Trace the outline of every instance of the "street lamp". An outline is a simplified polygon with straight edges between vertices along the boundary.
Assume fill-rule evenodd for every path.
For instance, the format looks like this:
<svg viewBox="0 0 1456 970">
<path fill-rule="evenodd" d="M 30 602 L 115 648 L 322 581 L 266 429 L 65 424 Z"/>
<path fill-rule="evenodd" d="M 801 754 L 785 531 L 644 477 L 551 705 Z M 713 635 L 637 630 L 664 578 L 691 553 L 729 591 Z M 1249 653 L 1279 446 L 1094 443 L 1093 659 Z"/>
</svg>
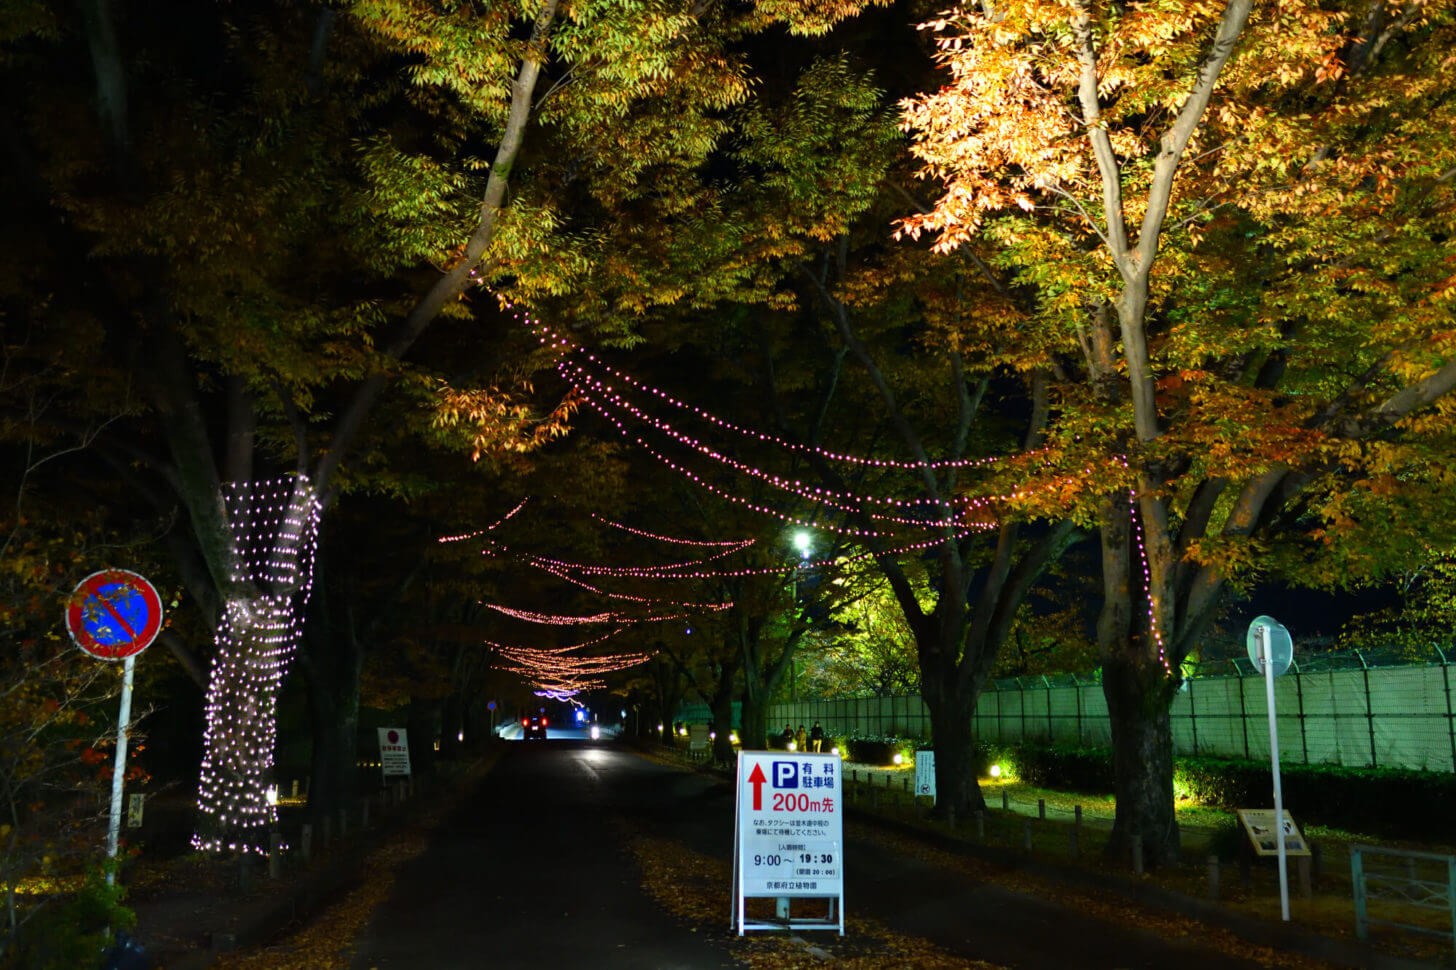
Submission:
<svg viewBox="0 0 1456 970">
<path fill-rule="evenodd" d="M 793 570 L 792 579 L 791 608 L 797 610 L 797 591 L 799 571 L 807 566 L 811 555 L 812 534 L 805 530 L 799 530 L 794 533 L 792 541 L 794 545 L 799 552 L 802 560 Z M 790 697 L 792 701 L 797 701 L 797 660 L 790 660 Z"/>
</svg>

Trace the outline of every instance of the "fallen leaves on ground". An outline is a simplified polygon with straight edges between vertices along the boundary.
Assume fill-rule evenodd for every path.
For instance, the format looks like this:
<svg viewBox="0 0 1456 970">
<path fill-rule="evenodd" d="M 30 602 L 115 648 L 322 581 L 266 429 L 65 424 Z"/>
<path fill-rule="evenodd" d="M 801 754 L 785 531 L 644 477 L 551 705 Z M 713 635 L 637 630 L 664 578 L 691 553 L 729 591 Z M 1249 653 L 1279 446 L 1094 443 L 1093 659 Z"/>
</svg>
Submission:
<svg viewBox="0 0 1456 970">
<path fill-rule="evenodd" d="M 350 963 L 355 943 L 391 890 L 396 877 L 404 864 L 424 852 L 429 842 L 429 835 L 471 789 L 471 785 L 459 785 L 453 796 L 438 800 L 403 827 L 392 830 L 390 841 L 370 852 L 363 863 L 358 886 L 301 929 L 275 944 L 224 956 L 212 964 L 218 970 L 346 970 Z M 494 764 L 493 757 L 470 775 L 476 778 Z"/>
<path fill-rule="evenodd" d="M 1178 939 L 1198 949 L 1245 959 L 1266 967 L 1294 970 L 1324 970 L 1328 964 L 1304 956 L 1249 942 L 1229 931 L 1174 914 L 1148 909 L 1115 897 L 1094 894 L 1022 871 L 1008 869 L 994 863 L 940 850 L 914 839 L 894 834 L 859 823 L 846 825 L 846 835 L 858 840 L 870 841 L 937 867 L 961 872 L 975 879 L 1061 905 L 1110 924 L 1138 928 L 1164 939 Z"/>
<path fill-rule="evenodd" d="M 678 842 L 646 834 L 623 822 L 623 840 L 636 862 L 644 890 L 690 929 L 719 941 L 735 959 L 754 970 L 818 970 L 826 965 L 847 970 L 878 970 L 885 967 L 909 967 L 937 970 L 966 967 L 975 970 L 1004 970 L 997 965 L 950 955 L 927 941 L 894 932 L 871 918 L 855 917 L 847 936 L 815 935 L 811 945 L 784 935 L 738 936 L 729 930 L 731 870 L 724 860 L 697 853 Z M 750 911 L 762 906 L 758 916 L 769 917 L 773 900 L 749 900 Z M 794 900 L 794 906 L 811 905 L 809 900 Z"/>
</svg>

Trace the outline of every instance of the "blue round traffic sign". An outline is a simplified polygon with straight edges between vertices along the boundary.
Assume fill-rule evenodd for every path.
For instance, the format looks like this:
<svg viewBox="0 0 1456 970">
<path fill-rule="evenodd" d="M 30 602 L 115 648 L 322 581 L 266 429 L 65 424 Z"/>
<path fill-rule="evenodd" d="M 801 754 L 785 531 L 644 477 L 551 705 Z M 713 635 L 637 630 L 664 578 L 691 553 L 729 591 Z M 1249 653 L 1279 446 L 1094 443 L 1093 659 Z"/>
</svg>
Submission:
<svg viewBox="0 0 1456 970">
<path fill-rule="evenodd" d="M 92 656 L 105 660 L 120 660 L 138 654 L 152 642 L 161 629 L 163 613 L 160 598 L 155 588 L 143 577 L 127 570 L 109 569 L 91 574 L 80 582 L 71 595 L 66 612 L 67 627 L 79 647 Z"/>
</svg>

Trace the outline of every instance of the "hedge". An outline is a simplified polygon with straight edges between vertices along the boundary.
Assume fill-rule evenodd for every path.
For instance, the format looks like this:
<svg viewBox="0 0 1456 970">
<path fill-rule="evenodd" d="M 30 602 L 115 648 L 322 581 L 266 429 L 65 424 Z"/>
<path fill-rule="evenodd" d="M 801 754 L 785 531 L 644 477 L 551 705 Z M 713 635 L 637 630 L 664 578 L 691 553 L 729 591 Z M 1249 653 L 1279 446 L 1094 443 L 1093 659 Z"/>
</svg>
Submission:
<svg viewBox="0 0 1456 970">
<path fill-rule="evenodd" d="M 1317 824 L 1376 835 L 1416 838 L 1449 838 L 1451 823 L 1450 805 L 1456 804 L 1456 774 L 1401 769 L 1365 768 L 1318 764 L 1290 764 L 1281 767 L 1284 804 L 1300 824 Z M 998 748 L 983 746 L 985 761 L 977 766 L 982 775 L 991 762 L 1008 763 L 1018 778 L 1033 785 L 1094 793 L 1114 792 L 1113 758 L 1111 750 L 1023 744 Z M 1203 804 L 1226 809 L 1268 807 L 1272 802 L 1270 767 L 1267 762 L 1207 757 L 1175 758 L 1175 790 Z"/>
</svg>

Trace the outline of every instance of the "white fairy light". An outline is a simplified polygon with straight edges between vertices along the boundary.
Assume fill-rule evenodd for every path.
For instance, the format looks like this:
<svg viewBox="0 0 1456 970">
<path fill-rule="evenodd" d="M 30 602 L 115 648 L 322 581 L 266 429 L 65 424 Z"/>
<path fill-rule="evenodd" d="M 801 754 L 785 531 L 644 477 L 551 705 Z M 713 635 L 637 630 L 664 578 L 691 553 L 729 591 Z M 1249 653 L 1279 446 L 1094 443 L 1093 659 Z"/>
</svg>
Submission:
<svg viewBox="0 0 1456 970">
<path fill-rule="evenodd" d="M 276 805 L 269 798 L 276 734 L 276 706 L 284 672 L 301 636 L 303 612 L 310 594 L 321 507 L 307 478 L 299 474 L 282 480 L 224 485 L 223 496 L 232 538 L 232 577 L 234 593 L 226 602 L 216 634 L 217 651 L 212 667 L 205 706 L 204 750 L 198 788 L 198 808 L 203 820 L 191 843 L 197 850 L 266 853 L 269 830 L 277 821 Z"/>
</svg>

